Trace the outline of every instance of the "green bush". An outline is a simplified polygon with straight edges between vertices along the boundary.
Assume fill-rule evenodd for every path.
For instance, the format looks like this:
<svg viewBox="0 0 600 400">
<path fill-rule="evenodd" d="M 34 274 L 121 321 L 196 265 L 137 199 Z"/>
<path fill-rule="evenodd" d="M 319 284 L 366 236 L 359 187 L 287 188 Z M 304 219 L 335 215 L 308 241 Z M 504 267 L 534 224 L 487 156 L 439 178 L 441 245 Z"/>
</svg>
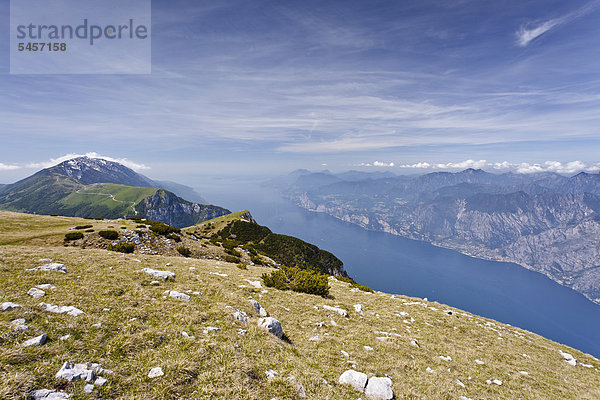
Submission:
<svg viewBox="0 0 600 400">
<path fill-rule="evenodd" d="M 243 270 L 247 270 L 247 265 L 244 263 L 241 263 L 237 264 L 237 266 L 238 268 Z"/>
<path fill-rule="evenodd" d="M 327 296 L 329 292 L 328 276 L 314 271 L 291 267 L 282 266 L 279 270 L 269 273 L 262 274 L 262 278 L 265 286 L 272 287 L 282 290 L 291 290 L 299 292 L 323 296 Z"/>
<path fill-rule="evenodd" d="M 184 246 L 179 246 L 177 249 L 178 253 L 185 257 L 189 257 L 191 254 L 191 250 L 188 248 Z"/>
<path fill-rule="evenodd" d="M 102 238 L 110 240 L 114 240 L 118 238 L 118 232 L 114 230 L 101 230 L 103 231 L 99 231 L 98 233 Z"/>
<path fill-rule="evenodd" d="M 165 237 L 169 239 L 173 240 L 178 243 L 179 242 L 181 242 L 181 238 L 177 235 L 172 233 L 171 234 L 167 234 Z"/>
<path fill-rule="evenodd" d="M 222 257 L 225 262 L 232 263 L 236 264 L 241 262 L 241 259 L 238 257 L 232 255 L 226 254 Z"/>
<path fill-rule="evenodd" d="M 70 232 L 66 234 L 65 235 L 65 241 L 70 241 L 82 239 L 84 236 L 82 232 Z"/>
<path fill-rule="evenodd" d="M 153 222 L 150 226 L 150 230 L 151 230 L 155 233 L 161 235 L 166 235 L 171 233 L 175 233 L 179 234 L 181 231 L 179 228 L 173 227 L 164 223 L 160 222 Z"/>
<path fill-rule="evenodd" d="M 260 256 L 256 255 L 251 255 L 250 258 L 251 262 L 252 262 L 256 265 L 265 265 L 264 261 L 263 260 Z"/>
<path fill-rule="evenodd" d="M 78 225 L 80 226 L 76 226 L 75 229 L 79 230 L 88 229 L 93 227 L 93 225 Z"/>
<path fill-rule="evenodd" d="M 108 247 L 108 250 L 113 251 L 124 253 L 132 253 L 135 249 L 135 244 L 131 243 L 119 243 L 115 245 L 110 244 Z"/>
<path fill-rule="evenodd" d="M 94 229 L 89 229 L 85 230 L 85 232 L 90 233 L 94 232 Z"/>
<path fill-rule="evenodd" d="M 140 224 L 141 225 L 137 225 L 136 228 L 139 229 L 145 229 L 146 227 L 146 225 Z"/>
</svg>

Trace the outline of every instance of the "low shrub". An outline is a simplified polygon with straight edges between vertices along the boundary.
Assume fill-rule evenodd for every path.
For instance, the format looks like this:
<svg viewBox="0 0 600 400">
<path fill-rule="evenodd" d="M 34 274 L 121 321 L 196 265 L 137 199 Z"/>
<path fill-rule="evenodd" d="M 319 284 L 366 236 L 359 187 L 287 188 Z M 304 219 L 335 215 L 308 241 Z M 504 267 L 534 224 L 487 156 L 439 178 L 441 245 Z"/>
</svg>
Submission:
<svg viewBox="0 0 600 400">
<path fill-rule="evenodd" d="M 191 254 L 191 250 L 188 248 L 184 246 L 179 246 L 177 249 L 178 253 L 185 257 L 189 257 Z"/>
<path fill-rule="evenodd" d="M 66 234 L 65 235 L 65 241 L 70 241 L 82 239 L 84 236 L 82 232 L 70 232 Z"/>
<path fill-rule="evenodd" d="M 299 292 L 323 296 L 327 296 L 329 292 L 328 276 L 314 271 L 291 267 L 282 266 L 280 269 L 270 273 L 263 274 L 262 277 L 265 286 L 272 287 L 281 290 L 291 290 Z"/>
<path fill-rule="evenodd" d="M 114 240 L 117 239 L 119 235 L 117 231 L 113 230 L 102 230 L 97 233 L 102 237 L 102 238 L 110 240 Z"/>
<path fill-rule="evenodd" d="M 232 255 L 226 254 L 225 254 L 223 258 L 224 261 L 229 263 L 233 263 L 236 264 L 241 262 L 241 259 L 238 257 Z"/>
<path fill-rule="evenodd" d="M 139 229 L 145 229 L 146 227 L 146 225 L 140 224 L 141 225 L 137 225 L 136 228 Z"/>
<path fill-rule="evenodd" d="M 93 227 L 93 225 L 78 225 L 80 226 L 76 226 L 75 229 L 79 230 L 88 229 Z"/>
<path fill-rule="evenodd" d="M 169 239 L 174 240 L 176 242 L 181 242 L 181 238 L 177 235 L 172 233 L 171 234 L 167 234 L 165 237 Z"/>
<path fill-rule="evenodd" d="M 181 231 L 180 229 L 166 224 L 161 222 L 153 222 L 150 226 L 150 230 L 151 230 L 155 233 L 161 235 L 166 235 L 171 233 L 175 233 L 179 234 Z"/>
<path fill-rule="evenodd" d="M 91 233 L 94 232 L 94 229 L 89 229 L 84 231 L 87 233 Z"/>
<path fill-rule="evenodd" d="M 111 244 L 108 246 L 108 250 L 113 251 L 124 253 L 132 253 L 135 249 L 135 244 L 131 243 L 119 243 L 115 245 Z"/>
<path fill-rule="evenodd" d="M 263 260 L 260 256 L 256 255 L 251 255 L 250 258 L 251 262 L 252 262 L 257 265 L 265 265 L 264 261 Z"/>
<path fill-rule="evenodd" d="M 238 268 L 243 270 L 247 270 L 247 265 L 244 263 L 241 263 L 237 264 L 237 266 Z"/>
</svg>

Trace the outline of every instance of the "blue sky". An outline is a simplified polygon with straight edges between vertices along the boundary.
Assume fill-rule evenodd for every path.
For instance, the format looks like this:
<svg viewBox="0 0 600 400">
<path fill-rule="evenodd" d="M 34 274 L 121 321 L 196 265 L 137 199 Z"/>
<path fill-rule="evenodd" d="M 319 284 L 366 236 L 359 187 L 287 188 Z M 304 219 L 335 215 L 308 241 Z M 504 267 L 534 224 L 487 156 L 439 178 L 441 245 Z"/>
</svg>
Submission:
<svg viewBox="0 0 600 400">
<path fill-rule="evenodd" d="M 298 168 L 341 170 L 354 169 L 384 169 L 399 173 L 480 166 L 489 169 L 530 171 L 551 170 L 568 173 L 583 169 L 598 171 L 600 137 L 600 1 L 483 1 L 479 0 L 401 1 L 153 1 L 152 6 L 152 75 L 9 75 L 9 1 L 0 1 L 0 33 L 8 39 L 0 42 L 0 153 L 0 182 L 9 183 L 70 154 L 94 153 L 126 160 L 150 177 L 192 183 L 204 175 L 253 175 L 278 174 Z"/>
</svg>

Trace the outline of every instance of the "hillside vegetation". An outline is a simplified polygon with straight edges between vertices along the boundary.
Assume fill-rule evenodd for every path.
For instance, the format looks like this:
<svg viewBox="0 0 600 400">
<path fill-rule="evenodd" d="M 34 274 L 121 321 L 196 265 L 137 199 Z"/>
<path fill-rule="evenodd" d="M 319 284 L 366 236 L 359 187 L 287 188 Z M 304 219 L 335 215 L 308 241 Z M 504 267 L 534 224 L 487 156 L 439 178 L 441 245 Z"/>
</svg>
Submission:
<svg viewBox="0 0 600 400">
<path fill-rule="evenodd" d="M 371 376 L 390 376 L 396 399 L 600 399 L 600 360 L 529 332 L 422 299 L 359 290 L 330 276 L 328 297 L 264 288 L 260 277 L 274 268 L 248 264 L 244 268 L 221 260 L 178 256 L 174 239 L 160 239 L 154 248 L 162 254 L 125 254 L 102 249 L 99 230 L 115 229 L 121 238 L 145 223 L 131 220 L 91 220 L 0 212 L 0 303 L 13 302 L 22 307 L 0 312 L 0 399 L 25 398 L 37 389 L 55 389 L 71 394 L 73 399 L 108 398 L 133 399 L 366 399 L 365 394 L 337 382 L 342 373 L 351 368 Z M 85 382 L 54 378 L 65 362 L 98 364 L 112 371 L 98 373 L 107 382 L 85 394 Z M 285 341 L 260 328 L 252 299 L 257 300 L 267 313 L 281 322 Z M 204 257 L 221 257 L 226 249 L 210 244 L 210 238 L 192 240 L 185 229 L 178 244 L 190 241 L 199 245 L 191 252 L 214 251 Z M 62 306 L 72 306 L 84 313 L 76 316 L 45 311 L 41 303 Z M 141 271 L 145 268 L 174 272 L 175 279 L 161 280 Z M 51 262 L 64 264 L 66 272 L 30 270 Z M 40 346 L 22 347 L 24 341 L 46 333 L 48 342 Z M 84 239 L 65 245 L 64 234 L 76 231 L 85 233 Z M 33 298 L 31 288 L 46 284 L 43 297 Z M 215 230 L 232 222 L 231 216 L 214 221 Z M 562 351 L 570 354 L 577 360 L 567 364 Z M 238 310 L 247 316 L 246 324 L 235 317 Z M 165 375 L 147 376 L 159 366 Z M 346 310 L 344 317 L 335 308 Z"/>
</svg>

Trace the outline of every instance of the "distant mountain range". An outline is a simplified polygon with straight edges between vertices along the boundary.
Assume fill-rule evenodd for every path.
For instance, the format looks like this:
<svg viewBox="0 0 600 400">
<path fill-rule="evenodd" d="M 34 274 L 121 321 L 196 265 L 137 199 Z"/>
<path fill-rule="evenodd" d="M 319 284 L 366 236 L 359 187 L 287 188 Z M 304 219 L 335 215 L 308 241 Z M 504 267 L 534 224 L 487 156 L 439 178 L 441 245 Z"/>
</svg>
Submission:
<svg viewBox="0 0 600 400">
<path fill-rule="evenodd" d="M 114 218 L 134 216 L 160 221 L 179 227 L 189 226 L 205 220 L 228 214 L 229 210 L 209 204 L 201 204 L 183 199 L 179 194 L 203 203 L 203 198 L 191 188 L 177 183 L 154 181 L 118 163 L 96 158 L 78 157 L 40 171 L 31 176 L 13 184 L 0 186 L 0 208 L 13 211 L 43 214 L 56 214 L 65 216 Z"/>
<path fill-rule="evenodd" d="M 340 219 L 366 228 L 425 241 L 481 258 L 513 262 L 546 275 L 556 281 L 580 292 L 593 301 L 600 304 L 600 174 L 582 173 L 569 177 L 553 173 L 527 174 L 492 174 L 482 170 L 468 169 L 457 173 L 439 172 L 418 176 L 384 176 L 353 172 L 335 175 L 327 171 L 314 173 L 304 170 L 296 171 L 288 176 L 270 182 L 298 205 L 308 210 L 326 213 Z"/>
</svg>

